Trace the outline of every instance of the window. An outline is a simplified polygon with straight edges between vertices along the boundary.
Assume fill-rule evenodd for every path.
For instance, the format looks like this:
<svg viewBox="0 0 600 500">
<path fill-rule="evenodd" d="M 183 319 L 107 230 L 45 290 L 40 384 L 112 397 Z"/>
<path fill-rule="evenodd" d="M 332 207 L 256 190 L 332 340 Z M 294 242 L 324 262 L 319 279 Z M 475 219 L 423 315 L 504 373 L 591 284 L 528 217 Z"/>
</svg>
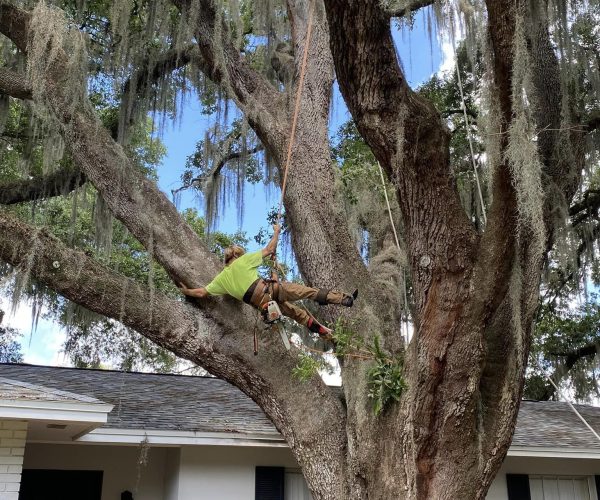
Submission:
<svg viewBox="0 0 600 500">
<path fill-rule="evenodd" d="M 597 496 L 593 482 L 593 478 L 584 476 L 529 476 L 529 482 L 530 486 L 531 500 L 596 500 Z"/>
<path fill-rule="evenodd" d="M 285 470 L 285 495 L 284 500 L 313 500 L 305 480 L 301 472 L 296 470 Z"/>
<path fill-rule="evenodd" d="M 313 500 L 303 476 L 299 470 L 293 469 L 285 469 L 282 467 L 256 467 L 255 486 L 255 500 Z"/>
<path fill-rule="evenodd" d="M 19 500 L 79 500 L 83 499 L 90 500 L 100 500 L 102 495 L 103 471 L 67 470 L 57 470 L 23 469 L 22 474 Z"/>
</svg>

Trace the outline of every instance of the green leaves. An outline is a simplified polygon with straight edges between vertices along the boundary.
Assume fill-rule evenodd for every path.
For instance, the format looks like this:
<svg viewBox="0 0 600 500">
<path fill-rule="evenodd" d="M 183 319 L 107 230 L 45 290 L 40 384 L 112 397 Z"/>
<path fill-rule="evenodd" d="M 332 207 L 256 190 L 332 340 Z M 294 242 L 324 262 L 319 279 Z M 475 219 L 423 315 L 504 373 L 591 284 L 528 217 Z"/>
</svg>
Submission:
<svg viewBox="0 0 600 500">
<path fill-rule="evenodd" d="M 368 383 L 368 397 L 373 400 L 373 410 L 375 415 L 379 415 L 392 403 L 399 400 L 402 393 L 406 387 L 406 383 L 403 377 L 403 358 L 391 359 L 386 356 L 380 345 L 380 337 L 375 335 L 371 349 L 375 359 L 375 364 L 367 371 Z"/>
<path fill-rule="evenodd" d="M 364 361 L 372 363 L 367 372 L 367 382 L 368 398 L 372 400 L 372 409 L 375 415 L 379 416 L 392 404 L 400 399 L 403 391 L 407 386 L 403 376 L 404 361 L 402 355 L 392 359 L 382 348 L 379 335 L 375 335 L 371 343 L 367 343 L 363 337 L 356 333 L 352 326 L 338 317 L 333 334 L 335 349 L 332 354 L 338 357 Z M 331 367 L 323 357 L 310 352 L 301 352 L 298 359 L 298 363 L 292 372 L 293 376 L 302 381 L 306 381 L 313 377 L 321 370 L 331 370 Z"/>
<path fill-rule="evenodd" d="M 293 376 L 302 382 L 306 382 L 314 376 L 318 374 L 319 370 L 330 370 L 330 366 L 321 356 L 314 356 L 304 352 L 299 355 L 298 363 L 291 372 Z"/>
</svg>

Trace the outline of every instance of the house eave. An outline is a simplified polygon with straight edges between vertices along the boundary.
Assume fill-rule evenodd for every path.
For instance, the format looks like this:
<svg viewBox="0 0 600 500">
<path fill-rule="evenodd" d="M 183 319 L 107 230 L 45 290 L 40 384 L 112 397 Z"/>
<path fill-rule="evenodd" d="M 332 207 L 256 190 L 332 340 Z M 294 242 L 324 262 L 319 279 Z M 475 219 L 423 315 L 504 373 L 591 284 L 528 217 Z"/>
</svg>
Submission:
<svg viewBox="0 0 600 500">
<path fill-rule="evenodd" d="M 512 457 L 525 457 L 548 458 L 590 459 L 600 460 L 600 448 L 584 448 L 554 447 L 522 446 L 511 446 L 508 451 L 507 456 Z"/>
<path fill-rule="evenodd" d="M 279 433 L 253 433 L 219 432 L 180 431 L 172 430 L 147 430 L 110 428 L 102 427 L 94 430 L 78 438 L 76 443 L 104 444 L 138 445 L 142 442 L 146 442 L 150 445 L 159 446 L 183 446 L 187 445 L 196 446 L 200 445 L 227 446 L 276 447 L 280 448 L 289 446 Z"/>
<path fill-rule="evenodd" d="M 106 404 L 66 402 L 56 401 L 24 400 L 5 400 L 0 400 L 0 418 L 24 420 L 62 421 L 79 422 L 99 424 L 103 424 L 107 422 L 108 413 L 113 409 L 113 405 Z"/>
</svg>

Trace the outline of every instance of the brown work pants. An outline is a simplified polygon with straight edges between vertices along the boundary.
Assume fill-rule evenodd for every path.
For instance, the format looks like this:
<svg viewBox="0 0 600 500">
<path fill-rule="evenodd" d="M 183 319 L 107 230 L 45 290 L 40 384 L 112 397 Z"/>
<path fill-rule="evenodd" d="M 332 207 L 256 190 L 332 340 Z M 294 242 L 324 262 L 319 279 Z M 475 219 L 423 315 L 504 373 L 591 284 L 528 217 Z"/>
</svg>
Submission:
<svg viewBox="0 0 600 500">
<path fill-rule="evenodd" d="M 291 302 L 304 299 L 315 300 L 319 290 L 316 288 L 309 287 L 295 283 L 285 282 L 277 282 L 275 283 L 268 283 L 267 292 L 264 294 L 265 286 L 262 282 L 258 285 L 252 301 L 253 305 L 258 306 L 262 311 L 262 306 L 271 300 L 275 300 L 279 304 L 282 314 L 294 320 L 302 325 L 307 326 L 312 316 L 306 309 L 299 307 Z M 326 297 L 327 304 L 340 304 L 346 294 L 336 291 L 329 291 Z"/>
</svg>

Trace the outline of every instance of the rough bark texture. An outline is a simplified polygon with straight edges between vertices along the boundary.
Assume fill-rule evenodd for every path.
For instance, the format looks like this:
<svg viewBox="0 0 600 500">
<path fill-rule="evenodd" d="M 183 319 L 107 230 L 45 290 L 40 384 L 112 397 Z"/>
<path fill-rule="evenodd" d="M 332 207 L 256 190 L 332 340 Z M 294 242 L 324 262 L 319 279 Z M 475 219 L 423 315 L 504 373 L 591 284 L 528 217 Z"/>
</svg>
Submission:
<svg viewBox="0 0 600 500">
<path fill-rule="evenodd" d="M 395 55 L 388 19 L 377 1 L 325 0 L 331 32 L 331 45 L 341 90 L 360 131 L 396 187 L 407 237 L 416 302 L 416 333 L 406 355 L 408 389 L 387 424 L 388 437 L 403 428 L 402 446 L 373 446 L 371 450 L 357 450 L 359 456 L 367 451 L 360 469 L 364 478 L 384 474 L 386 481 L 367 481 L 367 498 L 394 498 L 404 491 L 406 498 L 483 498 L 509 446 L 518 409 L 529 344 L 531 324 L 537 301 L 542 255 L 536 249 L 528 227 L 517 226 L 518 206 L 510 167 L 506 161 L 494 167 L 493 200 L 484 235 L 476 234 L 460 208 L 448 162 L 448 134 L 432 106 L 409 89 Z M 507 130 L 513 118 L 512 98 L 513 44 L 517 15 L 526 10 L 524 3 L 512 1 L 487 1 L 490 41 L 493 53 L 494 92 L 502 114 L 502 130 Z M 547 113 L 536 120 L 552 123 L 560 116 L 561 101 L 552 84 L 557 64 L 555 55 L 549 48 L 546 24 L 531 33 L 536 41 L 530 45 L 545 58 L 536 57 L 535 80 Z M 557 140 L 548 136 L 541 144 L 540 154 L 552 179 L 558 172 L 564 182 L 556 189 L 568 200 L 572 195 L 572 178 L 565 182 L 563 177 L 576 171 L 577 167 L 559 163 L 551 151 Z M 501 151 L 508 146 L 508 134 L 502 134 Z M 382 421 L 379 431 L 386 428 Z"/>
<path fill-rule="evenodd" d="M 361 320 L 359 330 L 368 341 L 378 333 L 391 356 L 405 351 L 399 336 L 399 316 L 392 299 L 379 290 L 353 245 L 340 202 L 336 197 L 327 130 L 334 64 L 342 93 L 360 131 L 396 189 L 407 244 L 415 302 L 415 335 L 404 356 L 407 387 L 400 401 L 376 418 L 367 397 L 366 376 L 368 361 L 347 358 L 342 362 L 343 397 L 315 378 L 302 385 L 290 376 L 298 351 L 285 352 L 277 340 L 263 335 L 259 357 L 252 356 L 251 333 L 256 321 L 249 308 L 229 300 L 209 300 L 195 305 L 174 301 L 122 277 L 46 234 L 0 211 L 0 230 L 12 238 L 0 238 L 0 259 L 22 269 L 66 297 L 94 311 L 119 320 L 164 347 L 238 386 L 258 403 L 283 434 L 300 465 L 316 500 L 483 498 L 511 442 L 521 392 L 543 256 L 531 242 L 531 228 L 519 225 L 517 199 L 509 162 L 494 165 L 493 200 L 484 234 L 478 233 L 462 209 L 449 163 L 449 132 L 432 104 L 410 90 L 398 62 L 390 30 L 390 13 L 375 0 L 317 0 L 297 133 L 284 201 L 293 236 L 293 245 L 304 280 L 314 286 L 362 290 L 353 315 Z M 49 47 L 55 56 L 44 75 L 44 102 L 59 122 L 74 163 L 101 194 L 113 215 L 142 243 L 175 281 L 197 286 L 206 284 L 219 270 L 218 263 L 155 184 L 138 173 L 86 102 L 72 106 L 73 89 L 63 87 L 67 55 L 56 47 Z M 194 44 L 184 55 L 233 98 L 282 172 L 301 57 L 306 40 L 308 2 L 289 0 L 287 4 L 294 58 L 294 81 L 285 92 L 273 86 L 249 65 L 230 40 L 227 29 L 211 0 L 200 0 Z M 493 55 L 494 93 L 500 107 L 503 132 L 515 117 L 512 103 L 513 43 L 517 15 L 531 15 L 524 0 L 488 0 L 489 37 Z M 536 120 L 539 126 L 553 128 L 560 119 L 561 93 L 555 89 L 558 67 L 542 15 L 540 23 L 530 34 L 529 47 L 541 62 L 532 70 L 542 106 Z M 569 201 L 578 182 L 576 162 L 564 162 L 556 153 L 557 135 L 549 135 L 538 142 L 545 170 L 545 189 Z M 0 0 L 0 30 L 27 54 L 29 14 Z M 547 247 L 552 245 L 552 213 L 546 209 Z M 189 0 L 172 0 L 185 17 L 190 13 Z M 565 138 L 576 159 L 581 147 L 573 136 Z M 182 61 L 177 57 L 159 71 L 175 67 Z M 432 2 L 417 0 L 406 4 L 417 8 Z M 505 151 L 509 137 L 503 133 L 500 146 Z"/>
<path fill-rule="evenodd" d="M 19 99 L 31 99 L 31 87 L 28 85 L 24 76 L 5 68 L 0 68 L 0 92 Z"/>
<path fill-rule="evenodd" d="M 0 204 L 4 205 L 8 205 L 38 200 L 67 194 L 85 183 L 85 176 L 77 169 L 67 168 L 69 169 L 60 170 L 43 176 L 30 179 L 15 181 L 11 183 L 0 184 Z"/>
</svg>

